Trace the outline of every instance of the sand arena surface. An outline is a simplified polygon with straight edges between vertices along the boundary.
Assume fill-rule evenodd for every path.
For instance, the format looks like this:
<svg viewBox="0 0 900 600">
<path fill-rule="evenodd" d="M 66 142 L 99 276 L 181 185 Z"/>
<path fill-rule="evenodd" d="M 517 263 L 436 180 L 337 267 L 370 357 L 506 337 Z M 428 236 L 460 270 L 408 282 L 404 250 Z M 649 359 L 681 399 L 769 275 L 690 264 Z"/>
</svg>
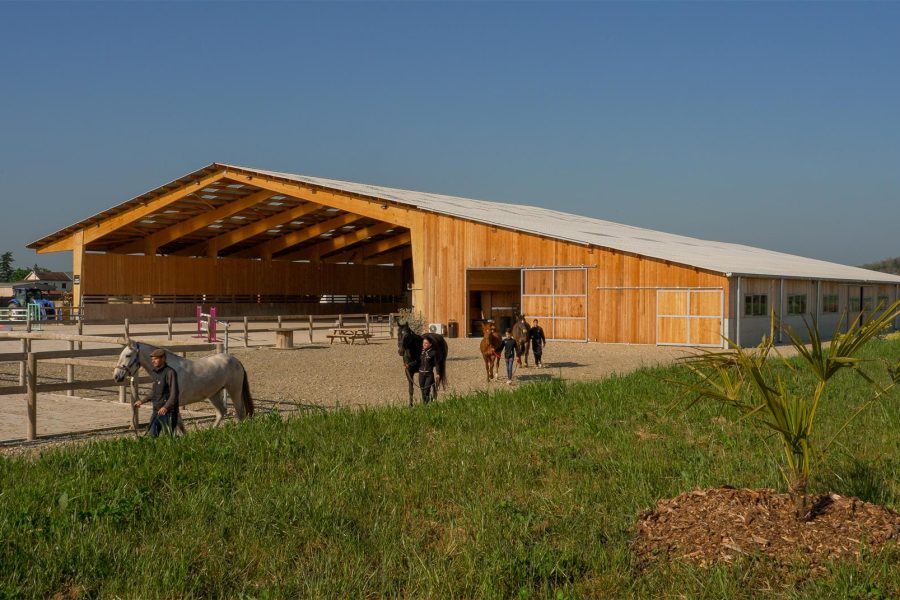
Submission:
<svg viewBox="0 0 900 600">
<path fill-rule="evenodd" d="M 252 393 L 261 412 L 275 408 L 287 412 L 318 407 L 332 409 L 407 405 L 408 401 L 407 385 L 396 340 L 385 337 L 371 339 L 368 344 L 329 344 L 322 332 L 316 332 L 315 343 L 309 344 L 306 332 L 297 332 L 294 349 L 274 350 L 274 333 L 252 332 L 250 348 L 243 348 L 239 335 L 231 339 L 231 352 L 241 360 L 248 372 Z M 670 363 L 691 350 L 675 347 L 593 344 L 551 341 L 544 351 L 544 369 L 516 368 L 513 387 L 505 384 L 505 366 L 501 360 L 502 380 L 488 382 L 478 347 L 480 338 L 449 339 L 448 388 L 440 393 L 440 398 L 486 389 L 503 391 L 536 381 L 560 378 L 575 381 L 599 379 L 613 373 L 626 373 L 644 366 Z M 128 421 L 129 408 L 118 404 L 116 390 L 83 390 L 75 394 L 92 398 L 91 402 L 65 399 L 64 392 L 52 396 L 41 394 L 38 403 L 38 434 L 61 434 L 71 422 L 70 432 L 113 426 L 121 415 Z M 24 396 L 0 396 L 0 442 L 24 436 Z M 77 367 L 77 379 L 111 378 L 115 357 L 109 356 L 110 368 Z M 40 364 L 39 379 L 45 382 L 65 381 L 65 366 Z M 18 380 L 18 364 L 0 362 L 0 385 L 15 385 Z M 67 341 L 36 341 L 33 351 L 67 349 Z M 91 327 L 86 333 L 101 335 L 121 334 L 121 326 Z M 191 404 L 190 410 L 202 415 L 212 413 L 209 403 Z M 2 341 L 0 352 L 18 352 L 18 342 Z M 143 326 L 132 329 L 132 335 L 139 338 L 142 330 L 159 330 L 159 326 Z M 70 328 L 50 326 L 46 330 L 64 332 Z M 187 342 L 191 335 L 181 334 L 175 338 Z M 416 389 L 416 402 L 421 400 Z M 91 412 L 98 414 L 92 421 Z"/>
</svg>

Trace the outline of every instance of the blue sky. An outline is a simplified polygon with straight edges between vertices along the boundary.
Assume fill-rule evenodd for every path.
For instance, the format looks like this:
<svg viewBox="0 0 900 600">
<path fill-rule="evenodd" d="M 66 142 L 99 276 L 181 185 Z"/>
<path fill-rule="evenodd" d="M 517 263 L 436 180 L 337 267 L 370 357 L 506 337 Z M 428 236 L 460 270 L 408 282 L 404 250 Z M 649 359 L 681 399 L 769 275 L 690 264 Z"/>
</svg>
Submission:
<svg viewBox="0 0 900 600">
<path fill-rule="evenodd" d="M 477 198 L 537 205 L 668 232 L 729 241 L 850 264 L 860 264 L 900 254 L 900 3 L 511 3 L 497 2 L 229 3 L 163 3 L 0 3 L 0 197 L 5 219 L 0 220 L 0 250 L 13 250 L 19 267 L 37 262 L 52 268 L 70 269 L 68 254 L 37 255 L 23 248 L 27 243 L 214 161 Z"/>
</svg>

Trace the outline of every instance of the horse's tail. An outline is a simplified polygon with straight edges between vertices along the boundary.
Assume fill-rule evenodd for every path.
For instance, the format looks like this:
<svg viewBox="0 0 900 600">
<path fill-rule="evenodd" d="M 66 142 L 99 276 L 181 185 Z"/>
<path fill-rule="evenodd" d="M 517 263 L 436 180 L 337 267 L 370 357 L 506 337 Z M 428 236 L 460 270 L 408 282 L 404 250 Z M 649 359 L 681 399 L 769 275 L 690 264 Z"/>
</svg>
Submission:
<svg viewBox="0 0 900 600">
<path fill-rule="evenodd" d="M 242 396 L 247 416 L 252 418 L 255 409 L 253 400 L 249 386 L 249 380 L 245 367 L 243 371 L 242 390 Z"/>
<path fill-rule="evenodd" d="M 441 351 L 438 360 L 438 364 L 440 372 L 442 389 L 446 389 L 447 378 L 446 367 L 446 362 L 448 354 L 448 345 L 446 340 L 443 336 L 439 336 L 439 339 Z"/>
</svg>

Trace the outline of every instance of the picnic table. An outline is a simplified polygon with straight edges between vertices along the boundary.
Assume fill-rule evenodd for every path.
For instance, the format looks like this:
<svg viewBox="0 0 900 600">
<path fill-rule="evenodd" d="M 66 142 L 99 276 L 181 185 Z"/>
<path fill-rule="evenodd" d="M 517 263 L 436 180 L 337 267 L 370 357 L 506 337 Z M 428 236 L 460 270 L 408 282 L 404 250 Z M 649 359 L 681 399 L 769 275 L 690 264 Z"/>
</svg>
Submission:
<svg viewBox="0 0 900 600">
<path fill-rule="evenodd" d="M 331 328 L 329 333 L 326 337 L 330 339 L 330 343 L 333 344 L 336 338 L 345 343 L 354 344 L 356 340 L 362 340 L 368 344 L 368 339 L 373 336 L 368 331 L 367 326 L 344 326 L 340 327 Z"/>
</svg>

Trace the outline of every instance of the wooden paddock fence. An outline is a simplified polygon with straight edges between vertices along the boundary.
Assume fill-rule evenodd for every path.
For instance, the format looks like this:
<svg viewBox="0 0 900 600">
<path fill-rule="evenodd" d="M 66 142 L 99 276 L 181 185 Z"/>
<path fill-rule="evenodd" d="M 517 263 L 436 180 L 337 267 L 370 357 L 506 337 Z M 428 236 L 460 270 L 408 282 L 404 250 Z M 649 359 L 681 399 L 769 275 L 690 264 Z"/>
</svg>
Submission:
<svg viewBox="0 0 900 600">
<path fill-rule="evenodd" d="M 111 374 L 108 378 L 89 380 L 76 380 L 75 371 L 76 366 L 114 369 L 115 361 L 98 360 L 97 357 L 118 357 L 129 338 L 122 336 L 97 336 L 41 332 L 0 332 L 0 340 L 19 339 L 22 344 L 22 352 L 0 353 L 0 363 L 20 362 L 19 385 L 0 386 L 0 396 L 24 394 L 27 405 L 26 431 L 25 439 L 32 442 L 37 436 L 37 394 L 66 391 L 68 396 L 74 396 L 74 390 L 89 389 L 107 389 L 118 388 L 119 402 L 127 402 L 126 388 L 130 388 L 132 404 L 138 397 L 138 386 L 151 380 L 147 377 L 128 378 L 121 383 L 113 382 Z M 142 341 L 166 347 L 170 351 L 180 353 L 209 351 L 224 352 L 224 344 L 184 342 L 170 340 L 144 339 L 142 334 Z M 66 365 L 66 381 L 57 383 L 38 383 L 39 364 L 41 363 Z M 33 351 L 32 343 L 38 340 L 69 341 L 70 350 Z M 83 343 L 114 344 L 118 347 L 84 349 Z M 138 411 L 132 407 L 132 427 L 138 431 Z"/>
<path fill-rule="evenodd" d="M 227 352 L 230 338 L 239 337 L 245 347 L 250 347 L 250 333 L 269 333 L 273 328 L 295 328 L 299 332 L 306 332 L 309 343 L 313 343 L 315 331 L 326 331 L 335 327 L 366 327 L 366 333 L 373 337 L 394 338 L 396 333 L 396 314 L 340 313 L 324 315 L 280 315 L 232 317 L 218 320 L 217 335 L 223 336 Z M 165 325 L 165 329 L 135 332 L 141 336 L 165 336 L 166 342 L 171 342 L 175 335 L 190 335 L 197 337 L 197 319 L 193 317 L 168 317 L 164 319 L 149 319 L 133 320 L 126 317 L 123 322 L 123 335 L 127 340 L 132 334 L 132 326 Z M 44 326 L 56 324 L 77 326 L 78 335 L 84 335 L 86 326 L 116 326 L 117 322 L 84 320 L 77 314 L 72 318 L 41 321 L 0 321 L 13 325 L 22 325 L 27 334 L 39 329 L 45 331 Z M 70 351 L 81 347 L 80 342 L 70 341 Z"/>
</svg>

